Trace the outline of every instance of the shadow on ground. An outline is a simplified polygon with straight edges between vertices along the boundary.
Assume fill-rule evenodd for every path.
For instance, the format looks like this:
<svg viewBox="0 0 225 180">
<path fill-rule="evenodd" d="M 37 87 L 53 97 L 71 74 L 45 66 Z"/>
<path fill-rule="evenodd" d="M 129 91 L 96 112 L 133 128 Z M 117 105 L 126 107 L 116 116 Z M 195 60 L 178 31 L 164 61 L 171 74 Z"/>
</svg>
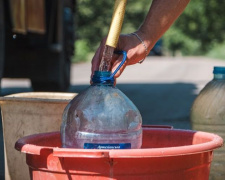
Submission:
<svg viewBox="0 0 225 180">
<path fill-rule="evenodd" d="M 134 103 L 140 111 L 143 119 L 143 124 L 169 125 L 172 125 L 174 128 L 189 129 L 191 128 L 190 124 L 189 115 L 190 109 L 193 102 L 196 96 L 195 92 L 196 88 L 195 84 L 185 83 L 171 83 L 166 84 L 165 83 L 161 84 L 118 84 L 117 87 L 129 97 Z M 2 129 L 2 124 L 0 121 L 0 179 L 3 177 L 4 169 L 3 140 Z M 15 93 L 26 92 L 31 92 L 33 88 L 3 88 L 1 91 L 1 96 L 3 96 Z M 88 84 L 86 85 L 75 85 L 70 87 L 69 92 L 75 92 L 79 93 L 89 86 Z"/>
</svg>

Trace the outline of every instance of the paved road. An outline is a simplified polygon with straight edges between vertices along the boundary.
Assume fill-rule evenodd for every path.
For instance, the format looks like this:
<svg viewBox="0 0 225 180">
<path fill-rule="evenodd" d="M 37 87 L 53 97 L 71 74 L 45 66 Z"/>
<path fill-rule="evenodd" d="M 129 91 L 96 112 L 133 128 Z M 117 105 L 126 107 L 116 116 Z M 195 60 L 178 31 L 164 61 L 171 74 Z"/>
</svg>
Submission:
<svg viewBox="0 0 225 180">
<path fill-rule="evenodd" d="M 128 67 L 123 74 L 117 81 L 117 87 L 129 97 L 139 109 L 142 115 L 144 124 L 158 124 L 171 125 L 176 128 L 191 129 L 189 115 L 191 106 L 196 96 L 206 83 L 212 79 L 212 71 L 214 66 L 225 66 L 225 61 L 215 60 L 198 57 L 184 57 L 171 58 L 165 57 L 161 58 L 153 57 L 148 57 L 143 64 L 131 66 Z M 90 71 L 91 67 L 90 63 L 83 63 L 72 65 L 72 71 L 71 86 L 69 91 L 74 92 L 80 92 L 84 89 L 89 86 Z M 32 91 L 29 80 L 25 79 L 19 80 L 2 79 L 2 90 L 1 95 L 4 95 L 21 92 L 27 92 Z M 0 130 L 0 161 L 3 162 L 2 133 Z M 3 164 L 0 162 L 0 180 L 3 172 Z"/>
<path fill-rule="evenodd" d="M 189 57 L 165 58 L 149 57 L 143 64 L 139 64 L 127 67 L 124 73 L 117 81 L 117 87 L 122 91 L 136 104 L 142 115 L 144 124 L 165 124 L 172 125 L 176 128 L 190 129 L 189 112 L 194 99 L 199 92 L 205 85 L 209 81 L 212 79 L 212 71 L 214 66 L 225 66 L 225 62 L 220 60 L 215 60 L 198 57 Z M 88 86 L 91 65 L 89 62 L 84 64 L 79 64 L 72 67 L 72 86 L 70 91 L 79 92 L 83 89 Z"/>
<path fill-rule="evenodd" d="M 179 57 L 175 58 L 169 57 L 148 57 L 144 63 L 127 67 L 124 73 L 117 81 L 117 87 L 122 91 L 133 101 L 140 111 L 143 117 L 143 124 L 165 124 L 172 125 L 176 128 L 190 129 L 189 116 L 190 109 L 194 99 L 200 90 L 206 83 L 212 79 L 212 71 L 214 66 L 225 66 L 225 61 L 208 59 L 199 57 Z M 79 92 L 89 86 L 89 82 L 91 63 L 72 64 L 72 71 L 71 86 L 69 91 L 74 92 Z M 14 80 L 4 79 L 2 82 L 2 95 L 10 94 L 25 91 L 32 91 L 29 80 Z"/>
</svg>

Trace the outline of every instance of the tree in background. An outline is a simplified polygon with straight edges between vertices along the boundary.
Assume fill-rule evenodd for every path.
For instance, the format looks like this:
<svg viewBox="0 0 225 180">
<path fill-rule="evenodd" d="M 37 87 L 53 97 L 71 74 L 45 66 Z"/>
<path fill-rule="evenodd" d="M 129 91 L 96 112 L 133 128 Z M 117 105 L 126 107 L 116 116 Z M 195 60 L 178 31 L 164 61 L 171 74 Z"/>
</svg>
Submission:
<svg viewBox="0 0 225 180">
<path fill-rule="evenodd" d="M 111 21 L 114 5 L 115 0 L 100 0 L 96 1 L 90 0 L 77 0 L 77 15 L 76 43 L 75 45 L 76 49 L 76 53 L 75 61 L 90 59 L 93 54 L 96 50 L 101 40 L 107 35 Z M 147 13 L 150 6 L 151 0 L 143 0 L 139 1 L 135 0 L 128 0 L 126 10 L 122 31 L 122 33 L 130 33 L 134 31 L 139 27 Z"/>
<path fill-rule="evenodd" d="M 175 23 L 164 36 L 165 44 L 167 49 L 173 52 L 179 50 L 185 55 L 199 55 L 199 54 L 203 55 L 210 51 L 215 47 L 216 47 L 225 41 L 225 24 L 224 22 L 225 18 L 225 14 L 224 10 L 225 6 L 225 1 L 221 0 L 216 1 L 214 0 L 198 0 L 196 1 L 192 0 L 187 7 L 183 13 Z"/>
<path fill-rule="evenodd" d="M 210 51 L 215 51 L 225 41 L 225 23 L 223 23 L 225 19 L 225 1 L 221 0 L 192 0 L 183 13 L 174 24 L 166 33 L 162 38 L 163 42 L 163 46 L 166 51 L 170 52 L 170 54 L 175 55 L 178 50 L 183 55 L 202 55 L 206 54 Z M 112 12 L 113 12 L 114 0 L 107 0 L 109 1 L 101 0 L 96 1 L 88 0 L 77 0 L 77 25 L 76 34 L 77 38 L 76 45 L 76 60 L 82 60 L 91 59 L 91 57 L 96 50 L 102 38 L 107 35 L 111 20 Z M 139 27 L 147 13 L 151 3 L 149 0 L 143 0 L 139 1 L 135 0 L 128 0 L 126 10 L 122 33 L 130 33 L 134 31 Z M 87 56 L 91 53 L 92 52 L 91 56 Z M 223 48 L 220 48 L 222 52 Z"/>
</svg>

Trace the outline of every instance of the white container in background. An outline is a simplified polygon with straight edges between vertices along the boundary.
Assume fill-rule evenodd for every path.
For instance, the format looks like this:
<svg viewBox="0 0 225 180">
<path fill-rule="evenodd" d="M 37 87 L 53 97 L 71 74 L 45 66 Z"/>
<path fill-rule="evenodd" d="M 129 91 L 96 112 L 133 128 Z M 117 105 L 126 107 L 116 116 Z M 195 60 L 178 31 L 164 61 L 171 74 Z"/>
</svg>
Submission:
<svg viewBox="0 0 225 180">
<path fill-rule="evenodd" d="M 30 179 L 28 168 L 25 165 L 25 155 L 16 151 L 14 147 L 16 141 L 21 138 L 28 135 L 46 132 L 59 131 L 62 118 L 62 114 L 66 106 L 69 102 L 77 94 L 71 93 L 62 93 L 33 92 L 29 93 L 23 93 L 13 94 L 8 96 L 0 97 L 0 102 L 2 114 L 3 135 L 4 139 L 5 166 L 5 180 L 26 180 Z"/>
</svg>

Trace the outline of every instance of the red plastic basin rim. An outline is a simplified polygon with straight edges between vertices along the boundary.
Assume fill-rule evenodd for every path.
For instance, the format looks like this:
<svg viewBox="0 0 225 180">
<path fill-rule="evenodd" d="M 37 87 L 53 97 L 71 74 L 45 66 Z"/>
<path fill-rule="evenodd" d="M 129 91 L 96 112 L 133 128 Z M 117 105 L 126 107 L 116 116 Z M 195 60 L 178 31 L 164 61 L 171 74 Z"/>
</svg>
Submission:
<svg viewBox="0 0 225 180">
<path fill-rule="evenodd" d="M 138 158 L 159 157 L 176 156 L 180 156 L 205 152 L 221 147 L 223 144 L 223 139 L 219 136 L 215 134 L 197 131 L 194 135 L 210 137 L 209 138 L 211 141 L 199 144 L 172 147 L 160 148 L 133 149 L 125 150 L 97 150 L 77 149 L 73 149 L 53 147 L 36 146 L 36 145 L 29 143 L 33 139 L 37 139 L 37 135 L 27 136 L 18 140 L 15 145 L 15 148 L 19 151 L 23 152 L 23 153 L 39 155 L 42 150 L 51 150 L 54 156 L 60 157 L 81 158 Z M 46 133 L 38 134 L 38 138 L 42 137 L 57 136 L 57 137 L 61 134 L 58 132 L 52 132 L 50 133 Z M 184 130 L 156 129 L 152 128 L 156 131 L 171 131 L 188 132 L 193 133 L 193 131 L 188 130 Z"/>
</svg>

